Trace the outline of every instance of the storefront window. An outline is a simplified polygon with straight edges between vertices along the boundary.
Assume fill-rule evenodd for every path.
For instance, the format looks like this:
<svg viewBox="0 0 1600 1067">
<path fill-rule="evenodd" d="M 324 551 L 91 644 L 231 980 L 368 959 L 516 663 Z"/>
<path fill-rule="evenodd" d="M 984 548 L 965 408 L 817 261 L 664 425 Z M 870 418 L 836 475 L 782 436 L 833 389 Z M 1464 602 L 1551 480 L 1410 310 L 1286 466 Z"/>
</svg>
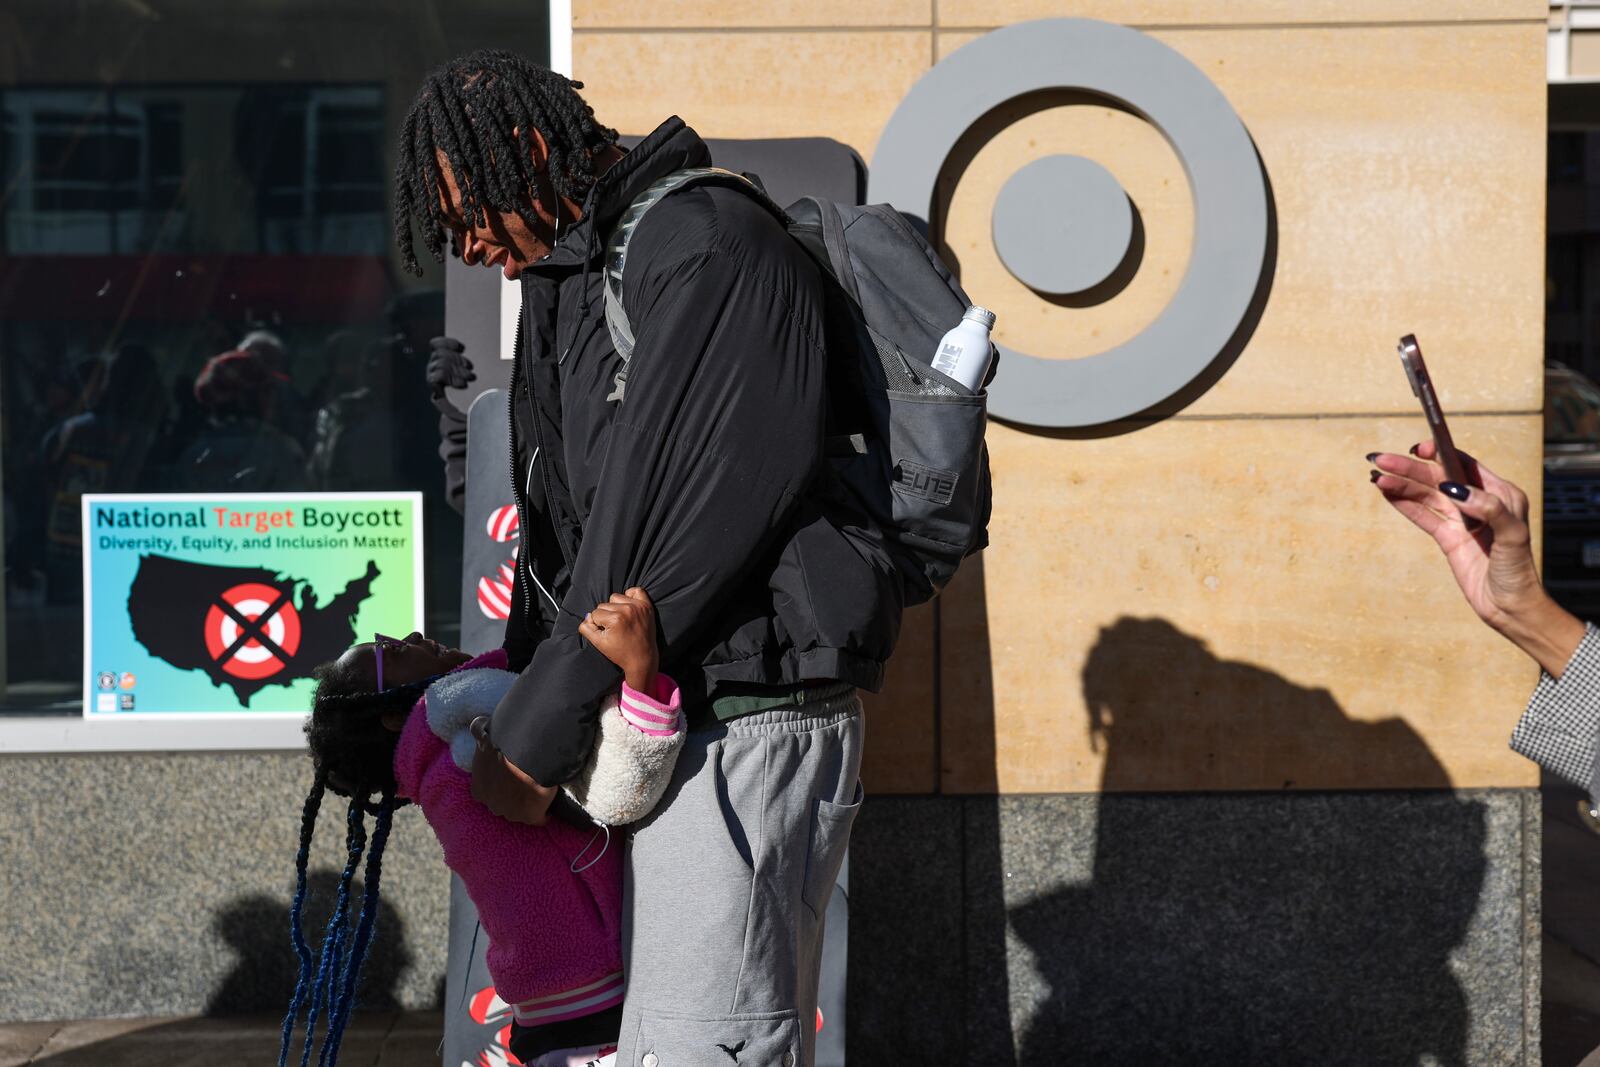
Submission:
<svg viewBox="0 0 1600 1067">
<path fill-rule="evenodd" d="M 444 331 L 443 268 L 418 279 L 400 272 L 394 257 L 389 188 L 397 126 L 426 70 L 460 52 L 492 44 L 542 59 L 548 54 L 548 15 L 542 3 L 380 5 L 334 0 L 310 6 L 275 0 L 162 8 L 84 0 L 30 21 L 28 47 L 11 50 L 0 70 L 0 449 L 4 500 L 4 714 L 76 714 L 81 707 L 83 610 L 80 501 L 83 493 L 415 490 L 425 494 L 428 630 L 447 638 L 458 624 L 461 519 L 445 503 L 434 416 L 423 379 L 429 338 Z"/>
</svg>

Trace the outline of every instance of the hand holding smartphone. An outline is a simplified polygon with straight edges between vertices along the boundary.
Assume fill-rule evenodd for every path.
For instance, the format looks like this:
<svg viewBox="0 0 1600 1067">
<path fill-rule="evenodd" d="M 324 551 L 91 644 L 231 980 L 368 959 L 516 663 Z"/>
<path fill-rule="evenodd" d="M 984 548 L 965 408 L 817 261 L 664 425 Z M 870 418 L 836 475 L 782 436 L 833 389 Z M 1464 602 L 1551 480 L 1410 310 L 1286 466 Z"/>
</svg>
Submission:
<svg viewBox="0 0 1600 1067">
<path fill-rule="evenodd" d="M 1435 390 L 1414 335 L 1408 334 L 1399 339 L 1398 351 L 1412 391 L 1420 402 L 1436 448 L 1436 458 L 1449 480 L 1465 485 L 1477 485 L 1475 481 L 1469 480 L 1465 466 L 1455 446 Z"/>
</svg>

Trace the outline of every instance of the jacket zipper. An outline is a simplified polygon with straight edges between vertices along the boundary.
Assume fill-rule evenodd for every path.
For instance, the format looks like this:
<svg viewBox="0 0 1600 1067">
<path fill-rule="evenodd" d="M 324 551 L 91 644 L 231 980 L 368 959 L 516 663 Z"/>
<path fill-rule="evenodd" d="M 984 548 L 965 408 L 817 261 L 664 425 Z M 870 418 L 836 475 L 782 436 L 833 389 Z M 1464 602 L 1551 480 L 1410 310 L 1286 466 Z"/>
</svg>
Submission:
<svg viewBox="0 0 1600 1067">
<path fill-rule="evenodd" d="M 524 383 L 534 428 L 536 457 L 545 497 L 553 516 L 556 509 L 556 499 L 553 493 L 553 487 L 547 462 L 548 452 L 544 445 L 542 434 L 542 422 L 534 402 L 531 380 L 525 376 Z M 561 530 L 555 528 L 556 539 L 566 565 L 570 582 L 573 572 L 574 560 Z"/>
<path fill-rule="evenodd" d="M 513 382 L 520 372 L 526 393 L 535 440 L 534 454 L 530 461 L 530 480 L 535 464 L 538 468 L 547 503 L 553 512 L 555 505 L 542 436 L 541 420 L 533 399 L 531 380 L 522 364 L 523 340 L 523 310 L 519 308 L 513 363 Z M 519 551 L 517 572 L 525 606 L 534 603 L 526 581 L 531 577 L 556 611 L 555 624 L 563 610 L 555 598 L 533 574 L 531 557 L 526 548 L 531 539 L 531 532 L 521 535 L 523 550 Z M 520 531 L 527 531 L 525 508 L 526 492 L 519 477 L 514 433 L 510 437 L 510 474 Z M 554 532 L 570 577 L 575 563 L 564 538 L 558 528 Z M 508 415 L 514 432 L 516 399 L 514 388 L 509 391 Z"/>
<path fill-rule="evenodd" d="M 513 352 L 513 387 L 508 390 L 508 411 L 510 432 L 508 432 L 510 481 L 518 519 L 519 545 L 516 570 L 526 612 L 534 603 L 526 582 L 530 567 L 528 545 L 531 540 L 525 513 L 525 493 L 522 488 L 517 464 L 516 401 L 514 383 L 519 374 L 526 379 L 522 365 L 523 331 L 523 309 L 519 308 Z M 537 415 L 535 411 L 533 421 L 537 428 Z"/>
</svg>

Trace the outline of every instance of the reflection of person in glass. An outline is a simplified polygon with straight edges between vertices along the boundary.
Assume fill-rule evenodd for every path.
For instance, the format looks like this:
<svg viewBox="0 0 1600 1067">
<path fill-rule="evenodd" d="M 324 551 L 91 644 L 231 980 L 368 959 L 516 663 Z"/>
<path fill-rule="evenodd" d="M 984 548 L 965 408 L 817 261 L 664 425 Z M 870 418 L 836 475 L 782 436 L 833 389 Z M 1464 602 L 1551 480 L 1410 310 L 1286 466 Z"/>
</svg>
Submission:
<svg viewBox="0 0 1600 1067">
<path fill-rule="evenodd" d="M 444 333 L 444 294 L 440 289 L 398 294 L 390 300 L 384 312 L 389 330 L 384 370 L 396 384 L 390 405 L 394 412 L 391 434 L 396 483 L 399 488 L 428 490 L 430 506 L 435 502 L 439 475 L 438 443 L 433 434 L 418 430 L 434 425 L 438 416 L 428 390 L 416 387 L 425 377 L 433 339 Z"/>
<path fill-rule="evenodd" d="M 85 493 L 134 492 L 146 487 L 146 462 L 164 417 L 161 377 L 153 355 L 141 345 L 125 344 L 90 377 L 86 392 L 86 411 L 62 422 L 46 436 L 42 449 L 48 496 L 47 541 L 51 599 L 74 596 L 79 583 L 81 527 L 80 498 Z"/>
<path fill-rule="evenodd" d="M 293 365 L 282 337 L 269 329 L 255 329 L 246 334 L 237 345 L 238 350 L 256 356 L 272 374 L 270 389 L 273 394 L 269 422 L 304 446 L 307 441 L 311 430 L 311 410 L 305 398 L 295 386 L 293 379 Z"/>
<path fill-rule="evenodd" d="M 309 468 L 311 486 L 322 491 L 384 490 L 409 487 L 395 482 L 395 413 L 393 407 L 393 376 L 389 364 L 389 343 L 359 330 L 342 330 L 330 335 L 324 345 L 328 374 L 323 386 L 328 396 L 315 414 Z"/>
<path fill-rule="evenodd" d="M 306 458 L 298 443 L 269 421 L 279 376 L 253 352 L 233 351 L 213 357 L 204 365 L 194 384 L 194 395 L 207 414 L 205 426 L 177 460 L 174 479 L 178 490 L 202 492 L 278 492 L 304 489 L 306 482 Z"/>
</svg>

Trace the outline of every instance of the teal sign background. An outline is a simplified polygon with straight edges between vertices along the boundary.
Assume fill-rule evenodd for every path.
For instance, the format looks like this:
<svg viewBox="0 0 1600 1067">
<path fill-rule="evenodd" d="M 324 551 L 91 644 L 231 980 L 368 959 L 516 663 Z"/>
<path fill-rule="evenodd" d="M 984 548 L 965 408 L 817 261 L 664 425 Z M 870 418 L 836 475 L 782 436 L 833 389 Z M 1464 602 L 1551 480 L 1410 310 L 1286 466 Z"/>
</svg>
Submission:
<svg viewBox="0 0 1600 1067">
<path fill-rule="evenodd" d="M 399 636 L 421 628 L 423 617 L 421 494 L 415 493 L 148 495 L 84 496 L 83 501 L 84 589 L 84 716 L 97 719 L 179 715 L 246 716 L 305 714 L 314 684 L 309 670 L 378 630 Z M 263 584 L 252 579 L 263 574 L 290 599 L 270 627 L 285 649 L 297 637 L 287 664 L 258 646 L 221 661 L 234 670 L 267 674 L 242 680 L 215 663 L 243 631 L 216 600 L 230 589 Z M 344 604 L 333 603 L 356 582 Z"/>
</svg>

